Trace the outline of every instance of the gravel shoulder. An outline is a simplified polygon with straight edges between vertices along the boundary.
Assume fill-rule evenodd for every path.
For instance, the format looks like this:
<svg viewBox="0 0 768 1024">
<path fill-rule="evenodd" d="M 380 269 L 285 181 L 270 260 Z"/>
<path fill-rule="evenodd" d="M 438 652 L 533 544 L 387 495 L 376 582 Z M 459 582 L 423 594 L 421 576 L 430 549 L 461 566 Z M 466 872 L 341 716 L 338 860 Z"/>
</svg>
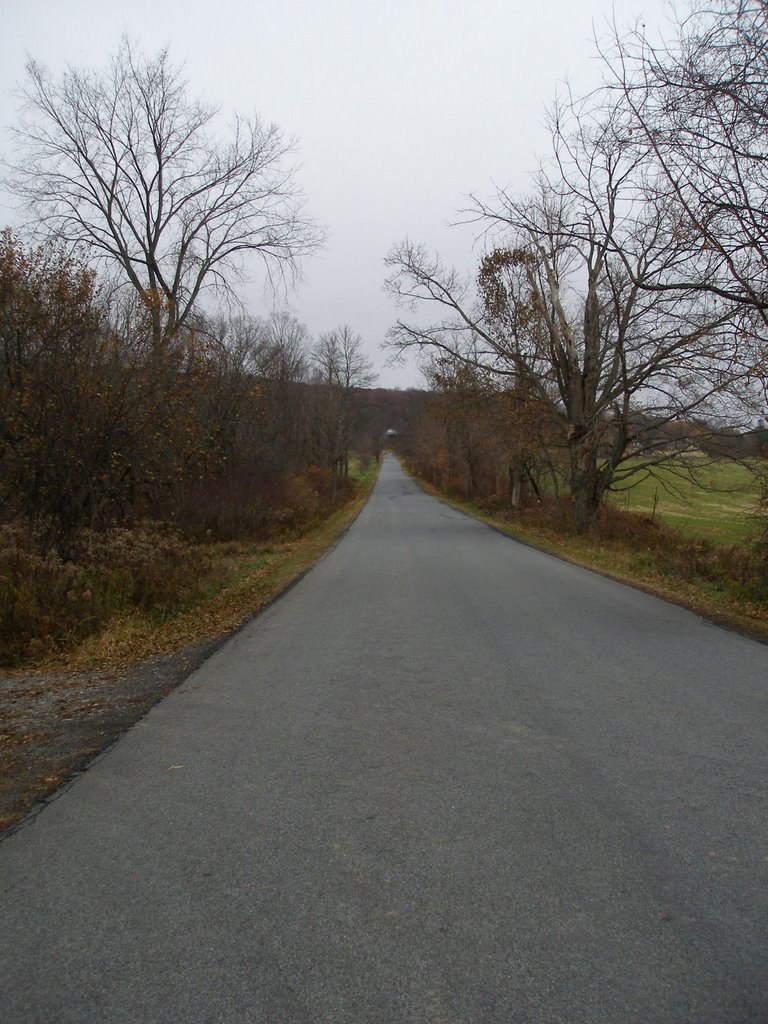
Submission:
<svg viewBox="0 0 768 1024">
<path fill-rule="evenodd" d="M 14 831 L 55 796 L 62 786 L 71 781 L 209 657 L 227 638 L 228 634 L 142 663 L 128 669 L 84 672 L 7 672 L 0 676 L 0 838 Z"/>
</svg>

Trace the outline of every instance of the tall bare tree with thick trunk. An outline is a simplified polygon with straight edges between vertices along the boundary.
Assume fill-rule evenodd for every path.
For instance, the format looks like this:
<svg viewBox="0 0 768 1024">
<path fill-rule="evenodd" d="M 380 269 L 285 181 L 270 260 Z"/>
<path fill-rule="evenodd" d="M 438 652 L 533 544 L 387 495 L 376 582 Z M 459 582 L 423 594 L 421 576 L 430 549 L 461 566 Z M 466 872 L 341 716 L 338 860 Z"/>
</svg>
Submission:
<svg viewBox="0 0 768 1024">
<path fill-rule="evenodd" d="M 301 257 L 318 246 L 319 229 L 302 214 L 303 203 L 289 160 L 293 145 L 274 124 L 236 118 L 224 143 L 216 137 L 217 110 L 191 97 L 180 68 L 173 65 L 166 49 L 150 57 L 139 54 L 126 38 L 106 68 L 95 71 L 70 68 L 57 80 L 35 61 L 29 61 L 23 93 L 23 116 L 16 133 L 20 146 L 9 185 L 25 202 L 44 230 L 66 243 L 84 245 L 88 259 L 102 261 L 135 289 L 151 315 L 154 344 L 160 350 L 189 320 L 204 288 L 231 289 L 231 276 L 241 270 L 245 256 L 259 256 L 270 275 L 293 274 Z"/>
<path fill-rule="evenodd" d="M 601 45 L 608 87 L 621 99 L 627 128 L 657 174 L 657 194 L 673 197 L 678 210 L 678 232 L 688 240 L 691 249 L 708 254 L 706 274 L 691 275 L 689 263 L 662 285 L 670 291 L 694 287 L 729 302 L 743 339 L 741 357 L 745 372 L 745 396 L 751 397 L 759 426 L 768 420 L 768 9 L 767 0 L 672 0 L 673 29 L 660 39 L 650 38 L 642 28 L 624 33 L 616 29 Z M 763 484 L 764 504 L 768 508 L 768 484 Z"/>
<path fill-rule="evenodd" d="M 606 490 L 620 479 L 626 461 L 647 465 L 669 457 L 668 444 L 658 429 L 676 420 L 719 413 L 722 394 L 744 375 L 739 336 L 720 297 L 691 287 L 668 292 L 662 286 L 694 259 L 685 238 L 678 236 L 675 201 L 663 202 L 647 186 L 645 166 L 616 111 L 571 103 L 555 112 L 551 123 L 555 158 L 541 172 L 536 194 L 520 200 L 502 191 L 489 203 L 476 201 L 472 213 L 491 231 L 497 246 L 482 259 L 476 290 L 420 247 L 405 243 L 389 254 L 389 289 L 402 302 L 441 309 L 443 317 L 430 325 L 400 321 L 389 335 L 394 348 L 423 348 L 507 378 L 561 422 L 563 448 L 567 450 L 576 527 L 581 532 L 597 532 L 600 505 Z M 643 426 L 653 424 L 655 441 Z"/>
</svg>

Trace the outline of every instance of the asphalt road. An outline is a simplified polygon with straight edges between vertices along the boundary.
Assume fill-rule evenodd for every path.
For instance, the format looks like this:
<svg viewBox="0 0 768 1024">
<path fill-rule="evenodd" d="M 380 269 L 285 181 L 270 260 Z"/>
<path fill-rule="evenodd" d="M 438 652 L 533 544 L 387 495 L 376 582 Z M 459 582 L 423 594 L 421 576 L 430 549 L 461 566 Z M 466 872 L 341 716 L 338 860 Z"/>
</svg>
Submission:
<svg viewBox="0 0 768 1024">
<path fill-rule="evenodd" d="M 389 457 L 369 504 L 341 543 L 296 587 L 241 632 L 25 828 L 0 845 L 0 1020 L 5 1024 L 214 1024 L 496 1024 L 767 1024 L 768 1013 L 768 648 L 706 623 L 690 613 L 517 544 L 420 493 Z"/>
</svg>

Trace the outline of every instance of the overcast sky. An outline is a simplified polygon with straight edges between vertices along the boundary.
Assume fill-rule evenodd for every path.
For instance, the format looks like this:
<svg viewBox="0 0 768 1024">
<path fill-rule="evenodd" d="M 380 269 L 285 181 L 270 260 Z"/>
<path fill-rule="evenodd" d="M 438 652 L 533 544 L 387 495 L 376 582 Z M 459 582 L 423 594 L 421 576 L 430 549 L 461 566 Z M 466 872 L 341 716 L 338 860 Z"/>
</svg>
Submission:
<svg viewBox="0 0 768 1024">
<path fill-rule="evenodd" d="M 470 227 L 448 228 L 467 192 L 489 196 L 497 185 L 523 192 L 547 141 L 542 125 L 544 107 L 567 77 L 578 91 L 596 84 L 600 73 L 591 40 L 613 15 L 620 26 L 641 18 L 651 28 L 664 20 L 664 0 L 462 0 L 185 0 L 0 0 L 0 123 L 5 130 L 17 116 L 13 87 L 22 80 L 27 54 L 57 72 L 66 65 L 103 66 L 125 31 L 145 52 L 169 45 L 173 62 L 184 64 L 192 92 L 228 112 L 257 113 L 299 141 L 300 184 L 308 198 L 308 211 L 329 229 L 324 253 L 305 264 L 305 282 L 288 299 L 292 311 L 314 335 L 346 322 L 362 335 L 384 386 L 417 386 L 421 382 L 415 367 L 388 368 L 380 344 L 398 313 L 383 289 L 385 253 L 406 236 L 441 251 L 448 262 L 470 271 L 479 258 Z M 255 314 L 269 313 L 269 300 L 255 283 L 244 290 L 248 305 Z M 7 205 L 0 209 L 0 222 L 14 224 L 18 219 Z M 7 153 L 11 143 L 4 129 L 0 144 Z"/>
</svg>

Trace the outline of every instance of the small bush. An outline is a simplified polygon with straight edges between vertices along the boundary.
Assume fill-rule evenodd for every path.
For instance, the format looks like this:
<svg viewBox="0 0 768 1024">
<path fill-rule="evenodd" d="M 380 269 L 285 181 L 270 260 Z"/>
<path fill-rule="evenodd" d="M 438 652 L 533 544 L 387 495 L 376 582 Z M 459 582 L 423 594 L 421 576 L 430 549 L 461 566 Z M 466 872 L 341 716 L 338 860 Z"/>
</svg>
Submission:
<svg viewBox="0 0 768 1024">
<path fill-rule="evenodd" d="M 2 526 L 0 530 L 0 664 L 12 665 L 30 654 L 42 653 L 66 641 L 87 635 L 99 621 L 100 589 L 84 567 L 63 562 L 54 554 L 40 557 L 24 531 Z"/>
<path fill-rule="evenodd" d="M 37 552 L 35 538 L 16 526 L 0 526 L 0 665 L 13 666 L 29 659 L 69 648 L 93 633 L 115 613 L 133 608 L 162 617 L 184 606 L 193 595 L 206 569 L 199 552 L 187 545 L 167 529 L 156 524 L 144 524 L 134 529 L 114 529 L 101 534 L 83 533 L 75 556 L 66 562 L 53 552 L 43 556 Z"/>
<path fill-rule="evenodd" d="M 105 532 L 87 532 L 82 535 L 75 558 L 93 574 L 100 571 L 106 575 L 107 593 L 120 607 L 131 606 L 150 613 L 163 614 L 184 605 L 195 593 L 200 577 L 205 574 L 207 567 L 198 549 L 193 548 L 168 526 L 157 523 L 144 523 L 132 529 L 114 528 Z"/>
</svg>

